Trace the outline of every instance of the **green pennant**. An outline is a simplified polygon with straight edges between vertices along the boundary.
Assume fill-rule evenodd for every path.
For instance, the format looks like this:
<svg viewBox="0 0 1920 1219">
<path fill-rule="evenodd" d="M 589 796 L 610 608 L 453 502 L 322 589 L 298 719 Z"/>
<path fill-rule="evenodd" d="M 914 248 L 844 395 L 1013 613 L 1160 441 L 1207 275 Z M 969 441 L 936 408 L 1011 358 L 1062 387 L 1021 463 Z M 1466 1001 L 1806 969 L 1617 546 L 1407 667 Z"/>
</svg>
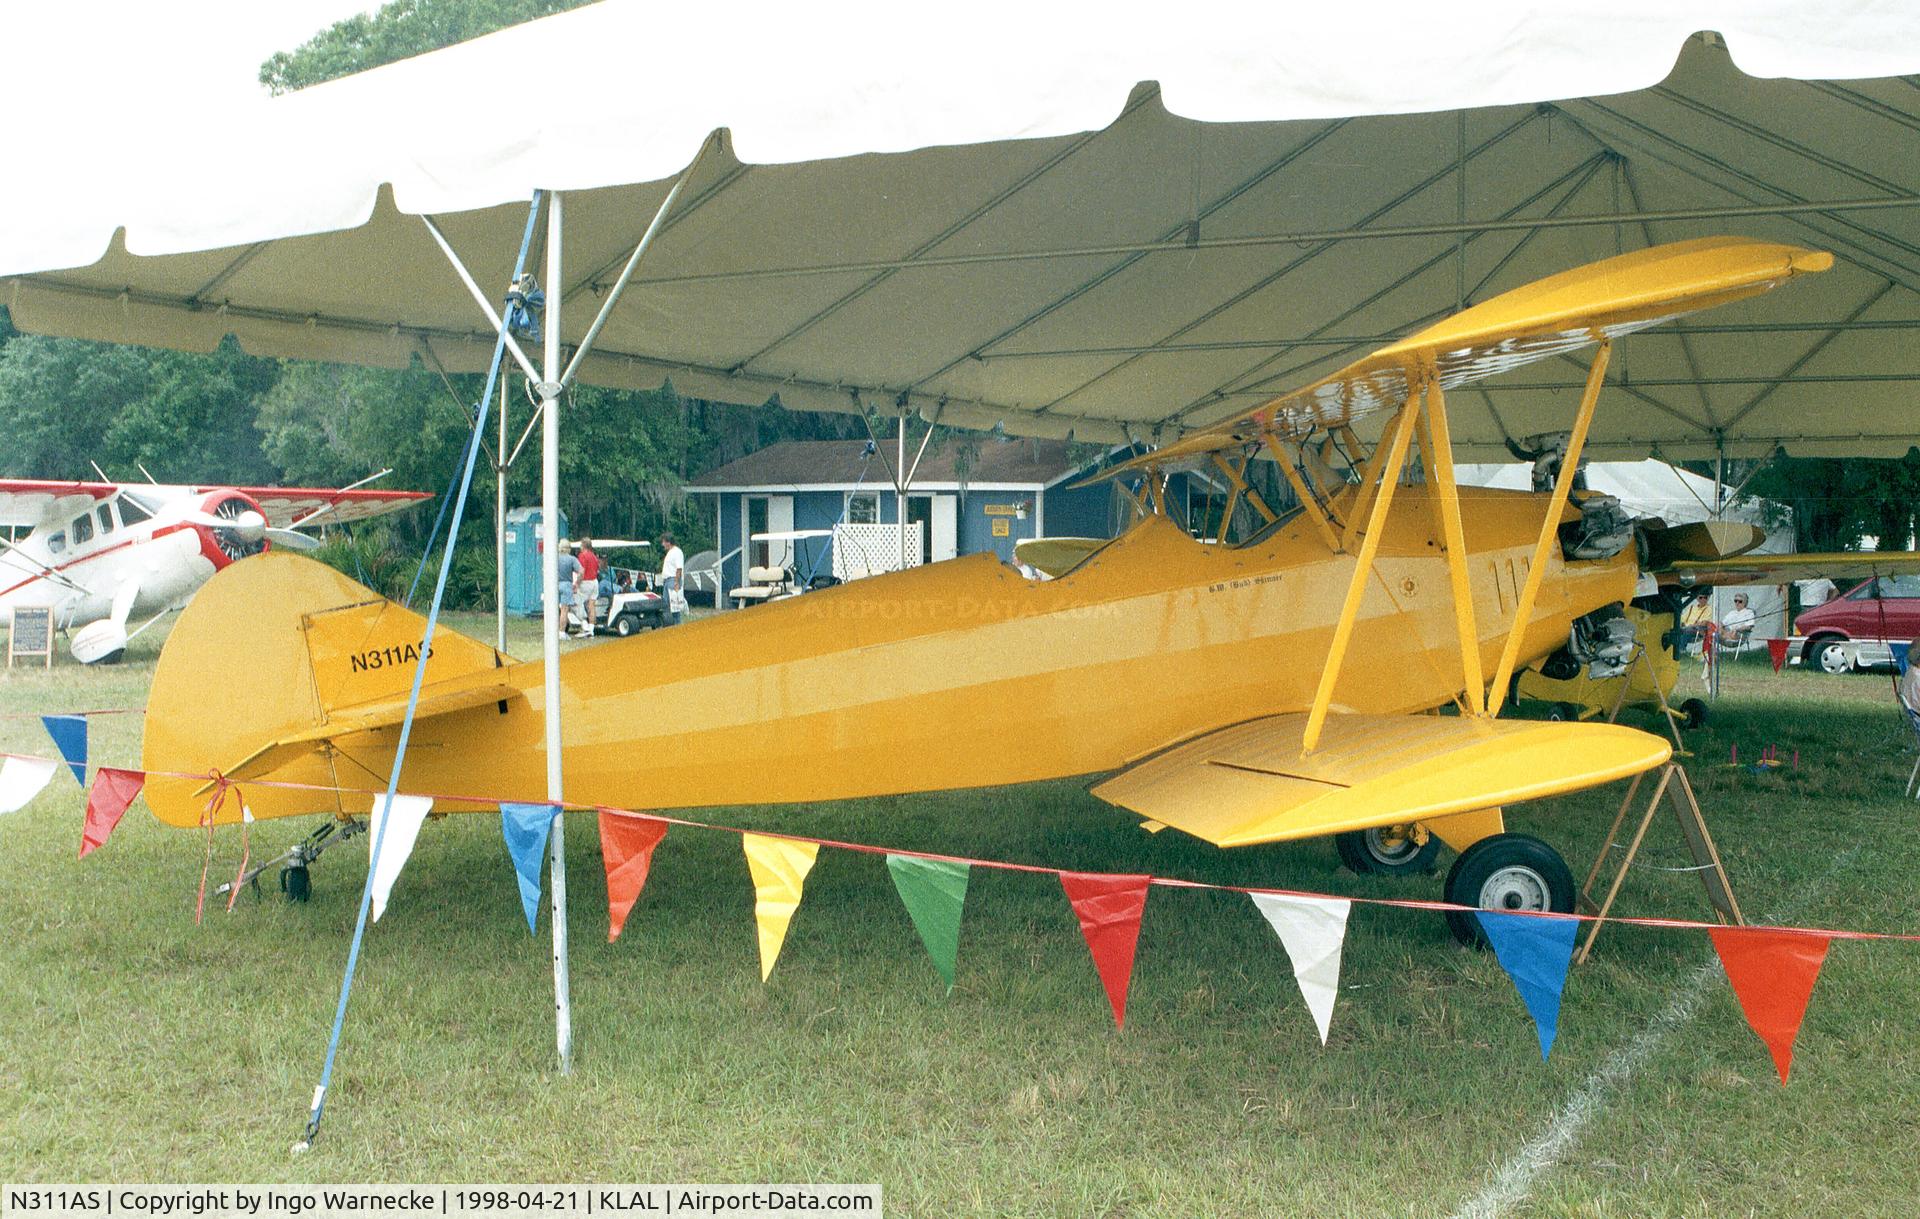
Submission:
<svg viewBox="0 0 1920 1219">
<path fill-rule="evenodd" d="M 965 863 L 911 856 L 888 854 L 887 864 L 898 893 L 950 993 L 954 985 L 959 932 L 970 866 Z"/>
</svg>

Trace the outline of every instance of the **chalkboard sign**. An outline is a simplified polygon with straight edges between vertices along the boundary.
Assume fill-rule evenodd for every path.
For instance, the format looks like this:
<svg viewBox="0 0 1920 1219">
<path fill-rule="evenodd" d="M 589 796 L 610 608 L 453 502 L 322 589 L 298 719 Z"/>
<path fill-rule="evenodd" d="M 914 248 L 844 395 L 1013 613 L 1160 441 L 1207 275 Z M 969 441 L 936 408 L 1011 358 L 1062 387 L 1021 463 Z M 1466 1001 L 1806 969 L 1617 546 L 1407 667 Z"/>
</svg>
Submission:
<svg viewBox="0 0 1920 1219">
<path fill-rule="evenodd" d="M 8 655 L 9 666 L 14 665 L 16 657 L 41 657 L 46 668 L 51 666 L 53 647 L 53 613 L 50 607 L 21 607 L 13 610 Z"/>
</svg>

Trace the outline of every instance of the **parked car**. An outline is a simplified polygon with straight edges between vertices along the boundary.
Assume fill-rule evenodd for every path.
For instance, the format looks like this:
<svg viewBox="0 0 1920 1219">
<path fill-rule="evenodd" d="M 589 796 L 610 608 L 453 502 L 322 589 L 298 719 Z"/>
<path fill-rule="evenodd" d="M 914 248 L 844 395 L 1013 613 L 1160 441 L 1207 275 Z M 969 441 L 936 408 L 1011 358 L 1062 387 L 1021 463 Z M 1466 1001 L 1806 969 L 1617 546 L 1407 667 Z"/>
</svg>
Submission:
<svg viewBox="0 0 1920 1219">
<path fill-rule="evenodd" d="M 1798 615 L 1789 641 L 1788 662 L 1813 667 L 1835 674 L 1869 668 L 1893 668 L 1893 642 L 1911 642 L 1920 632 L 1920 574 L 1875 577 L 1824 603 Z"/>
</svg>

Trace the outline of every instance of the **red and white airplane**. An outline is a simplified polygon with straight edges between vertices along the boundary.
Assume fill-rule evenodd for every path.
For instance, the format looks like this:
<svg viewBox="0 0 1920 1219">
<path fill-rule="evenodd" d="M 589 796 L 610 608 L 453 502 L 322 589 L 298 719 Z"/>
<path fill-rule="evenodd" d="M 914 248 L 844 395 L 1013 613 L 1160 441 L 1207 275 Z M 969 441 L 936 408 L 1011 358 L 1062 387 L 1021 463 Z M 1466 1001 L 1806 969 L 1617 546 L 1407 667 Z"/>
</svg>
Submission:
<svg viewBox="0 0 1920 1219">
<path fill-rule="evenodd" d="M 15 607 L 51 607 L 55 626 L 69 633 L 69 651 L 84 664 L 119 660 L 131 636 L 127 624 L 135 615 L 152 615 L 132 635 L 163 613 L 179 607 L 217 570 L 276 545 L 309 550 L 319 542 L 296 528 L 361 520 L 409 507 L 429 497 L 426 493 L 388 490 L 233 487 L 0 479 L 0 616 L 10 624 Z"/>
</svg>

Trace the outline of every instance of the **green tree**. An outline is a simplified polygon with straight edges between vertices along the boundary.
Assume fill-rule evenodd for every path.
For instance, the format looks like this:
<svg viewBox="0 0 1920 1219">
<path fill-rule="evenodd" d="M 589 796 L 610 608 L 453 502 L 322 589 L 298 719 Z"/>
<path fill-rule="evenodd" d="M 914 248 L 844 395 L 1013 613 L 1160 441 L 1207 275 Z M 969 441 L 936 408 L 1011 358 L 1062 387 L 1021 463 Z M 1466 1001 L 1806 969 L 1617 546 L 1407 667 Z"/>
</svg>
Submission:
<svg viewBox="0 0 1920 1219">
<path fill-rule="evenodd" d="M 453 45 L 508 27 L 584 5 L 591 0 L 394 0 L 372 14 L 357 15 L 333 24 L 293 50 L 275 53 L 260 68 L 259 79 L 273 94 L 278 95 Z"/>
</svg>

